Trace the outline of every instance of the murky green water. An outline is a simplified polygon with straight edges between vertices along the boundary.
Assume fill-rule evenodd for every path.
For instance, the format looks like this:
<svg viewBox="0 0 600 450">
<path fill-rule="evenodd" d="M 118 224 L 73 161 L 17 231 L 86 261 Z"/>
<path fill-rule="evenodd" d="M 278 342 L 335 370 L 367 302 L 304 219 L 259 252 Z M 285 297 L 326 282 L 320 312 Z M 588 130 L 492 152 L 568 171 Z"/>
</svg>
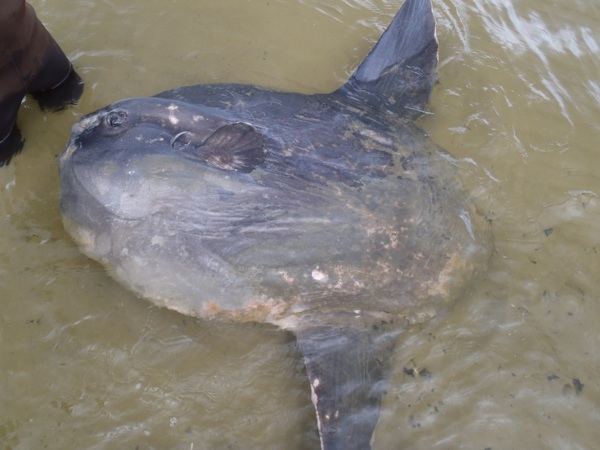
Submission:
<svg viewBox="0 0 600 450">
<path fill-rule="evenodd" d="M 260 0 L 148 0 L 131 2 L 31 0 L 39 14 L 72 59 L 88 85 L 80 105 L 60 114 L 45 115 L 28 99 L 18 118 L 27 143 L 24 153 L 0 173 L 0 448 L 7 449 L 136 449 L 311 449 L 319 445 L 308 387 L 292 337 L 269 326 L 216 324 L 195 321 L 151 306 L 122 289 L 94 263 L 81 255 L 63 230 L 58 209 L 58 174 L 54 159 L 67 142 L 70 125 L 77 117 L 124 97 L 148 95 L 176 86 L 204 82 L 240 82 L 303 92 L 328 92 L 340 85 L 369 50 L 400 5 L 390 0 Z M 431 99 L 431 113 L 420 121 L 434 141 L 451 152 L 468 171 L 473 203 L 492 220 L 496 248 L 487 275 L 443 317 L 404 334 L 395 356 L 395 371 L 375 437 L 375 449 L 596 448 L 600 439 L 600 340 L 597 330 L 600 317 L 600 150 L 600 0 L 434 0 L 440 44 L 439 82 Z"/>
</svg>

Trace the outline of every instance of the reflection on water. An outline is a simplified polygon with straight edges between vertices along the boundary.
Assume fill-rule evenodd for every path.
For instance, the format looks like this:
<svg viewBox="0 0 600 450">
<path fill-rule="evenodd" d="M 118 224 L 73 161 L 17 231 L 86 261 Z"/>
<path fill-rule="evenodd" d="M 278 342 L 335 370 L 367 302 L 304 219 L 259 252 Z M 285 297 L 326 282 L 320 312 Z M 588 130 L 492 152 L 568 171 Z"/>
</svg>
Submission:
<svg viewBox="0 0 600 450">
<path fill-rule="evenodd" d="M 27 143 L 24 153 L 0 173 L 2 234 L 0 238 L 0 440 L 5 448 L 282 448 L 315 448 L 318 442 L 304 372 L 290 336 L 270 327 L 198 323 L 170 312 L 151 308 L 113 283 L 96 264 L 81 256 L 63 230 L 58 211 L 58 178 L 54 158 L 66 143 L 70 124 L 79 116 L 120 98 L 151 94 L 177 85 L 221 81 L 235 81 L 306 92 L 328 92 L 341 84 L 384 29 L 399 5 L 389 1 L 218 1 L 76 2 L 31 2 L 85 77 L 88 86 L 79 106 L 55 115 L 41 114 L 29 99 L 18 117 Z M 488 275 L 442 318 L 406 332 L 395 358 L 396 369 L 375 438 L 375 448 L 593 448 L 600 439 L 598 428 L 600 396 L 597 324 L 600 294 L 597 278 L 600 266 L 600 192 L 598 143 L 600 1 L 489 0 L 478 2 L 434 0 L 440 43 L 440 68 L 428 115 L 420 121 L 436 142 L 450 151 L 470 174 L 465 180 L 474 204 L 492 220 L 496 249 Z"/>
</svg>

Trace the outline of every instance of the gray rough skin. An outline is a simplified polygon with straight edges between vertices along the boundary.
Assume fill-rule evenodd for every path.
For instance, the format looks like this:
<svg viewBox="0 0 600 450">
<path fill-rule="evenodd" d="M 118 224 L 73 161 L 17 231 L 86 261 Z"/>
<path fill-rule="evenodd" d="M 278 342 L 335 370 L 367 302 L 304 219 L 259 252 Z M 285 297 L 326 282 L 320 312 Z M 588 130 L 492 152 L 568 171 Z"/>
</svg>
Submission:
<svg viewBox="0 0 600 450">
<path fill-rule="evenodd" d="M 268 322 L 294 332 L 305 359 L 323 449 L 368 449 L 379 414 L 379 404 L 384 393 L 388 361 L 398 334 L 408 324 L 435 316 L 438 305 L 456 298 L 488 258 L 488 237 L 484 221 L 464 202 L 452 159 L 432 143 L 412 121 L 425 108 L 433 80 L 438 51 L 430 0 L 408 0 L 371 53 L 344 86 L 332 94 L 305 95 L 282 93 L 245 85 L 202 85 L 177 88 L 154 97 L 124 100 L 87 116 L 73 126 L 71 142 L 59 158 L 61 177 L 61 205 L 65 226 L 86 254 L 104 264 L 123 285 L 154 303 L 197 317 L 223 320 Z"/>
</svg>

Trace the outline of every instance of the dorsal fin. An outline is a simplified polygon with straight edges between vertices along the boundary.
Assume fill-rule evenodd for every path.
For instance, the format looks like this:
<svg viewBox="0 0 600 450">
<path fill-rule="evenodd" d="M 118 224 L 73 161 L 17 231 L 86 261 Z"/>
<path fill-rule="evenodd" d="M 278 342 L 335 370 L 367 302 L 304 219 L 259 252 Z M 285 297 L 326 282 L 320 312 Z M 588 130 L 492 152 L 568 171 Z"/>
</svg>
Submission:
<svg viewBox="0 0 600 450">
<path fill-rule="evenodd" d="M 187 141 L 181 142 L 181 148 L 174 144 L 185 138 L 184 133 L 179 133 L 172 143 L 182 157 L 196 161 L 202 162 L 223 170 L 231 170 L 245 173 L 249 173 L 264 161 L 267 152 L 263 135 L 250 125 L 242 122 L 236 122 L 221 127 L 212 134 L 199 146 L 191 148 Z"/>
<path fill-rule="evenodd" d="M 412 117 L 420 115 L 425 109 L 432 86 L 435 80 L 435 70 L 438 59 L 437 53 L 438 47 L 435 31 L 435 23 L 432 10 L 431 0 L 406 0 L 383 35 L 349 80 L 338 92 L 346 96 L 352 101 L 358 103 L 367 103 L 376 108 L 383 107 L 400 115 Z"/>
</svg>

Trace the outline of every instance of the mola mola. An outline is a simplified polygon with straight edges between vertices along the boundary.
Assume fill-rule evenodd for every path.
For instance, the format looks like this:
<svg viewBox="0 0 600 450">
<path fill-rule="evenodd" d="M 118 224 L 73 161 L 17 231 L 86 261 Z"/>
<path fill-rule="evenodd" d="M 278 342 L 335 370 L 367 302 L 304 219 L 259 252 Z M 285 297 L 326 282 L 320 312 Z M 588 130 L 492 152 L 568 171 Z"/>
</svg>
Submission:
<svg viewBox="0 0 600 450">
<path fill-rule="evenodd" d="M 123 100 L 84 117 L 73 126 L 71 140 L 59 159 L 61 186 L 60 204 L 66 228 L 85 254 L 105 265 L 118 281 L 143 298 L 185 314 L 205 319 L 266 322 L 294 332 L 306 366 L 322 449 L 370 449 L 396 338 L 408 324 L 430 318 L 442 304 L 460 295 L 466 284 L 486 263 L 488 245 L 485 222 L 464 200 L 454 160 L 427 139 L 427 135 L 412 122 L 425 110 L 434 79 L 438 48 L 430 0 L 407 0 L 369 55 L 341 88 L 330 94 L 300 95 L 235 84 L 200 85 L 177 88 L 152 97 Z"/>
</svg>

